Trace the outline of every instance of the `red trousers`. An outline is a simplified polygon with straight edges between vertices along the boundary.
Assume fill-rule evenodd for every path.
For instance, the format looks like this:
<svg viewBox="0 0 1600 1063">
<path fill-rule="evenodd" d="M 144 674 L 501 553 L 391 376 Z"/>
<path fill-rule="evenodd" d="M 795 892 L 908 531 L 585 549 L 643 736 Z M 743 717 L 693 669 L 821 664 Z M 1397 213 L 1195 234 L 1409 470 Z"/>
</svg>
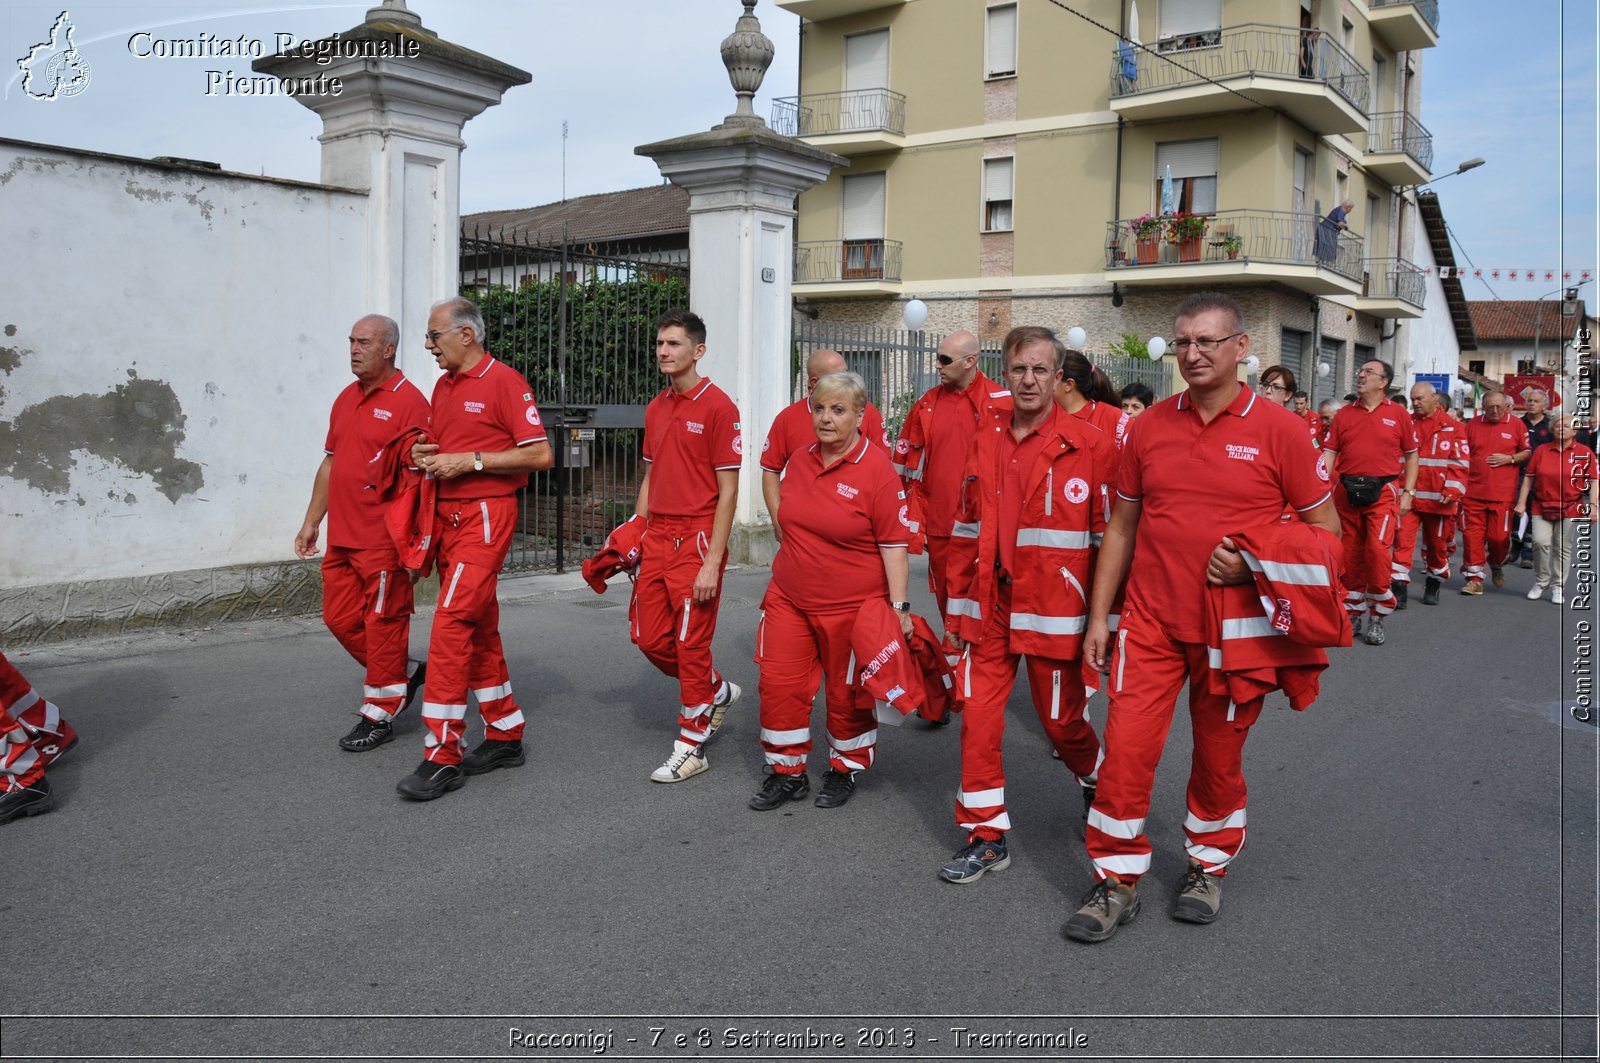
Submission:
<svg viewBox="0 0 1600 1063">
<path fill-rule="evenodd" d="M 948 577 L 947 566 L 949 561 L 951 536 L 927 534 L 925 538 L 925 547 L 928 559 L 928 566 L 930 589 L 935 596 L 940 618 L 945 618 L 948 598 Z"/>
<path fill-rule="evenodd" d="M 761 667 L 759 679 L 761 742 L 767 764 L 778 774 L 804 774 L 811 745 L 809 722 L 813 701 L 821 681 L 824 690 L 830 767 L 844 774 L 864 770 L 874 764 L 877 733 L 872 696 L 854 685 L 855 669 L 850 637 L 860 603 L 853 603 L 844 611 L 818 613 L 801 610 L 775 586 L 769 586 L 762 604 L 762 617 L 758 625 L 756 663 Z"/>
<path fill-rule="evenodd" d="M 499 496 L 482 499 L 440 499 L 436 505 L 434 530 L 439 546 L 440 597 L 431 628 L 422 717 L 428 731 L 425 741 L 425 760 L 440 764 L 458 764 L 462 758 L 468 693 L 477 699 L 487 738 L 506 741 L 521 740 L 525 719 L 514 698 L 498 629 L 497 577 L 509 547 L 518 511 L 516 496 Z"/>
<path fill-rule="evenodd" d="M 1131 606 L 1124 609 L 1112 657 L 1105 757 L 1086 831 L 1086 846 L 1099 878 L 1110 876 L 1132 883 L 1150 869 L 1152 848 L 1145 829 L 1155 772 L 1172 723 L 1177 695 L 1187 679 L 1194 750 L 1186 795 L 1185 850 L 1211 874 L 1222 874 L 1246 841 L 1246 789 L 1241 756 L 1249 728 L 1261 714 L 1262 697 L 1238 705 L 1209 689 L 1208 650 L 1204 644 L 1174 641 L 1155 618 L 1147 618 Z"/>
<path fill-rule="evenodd" d="M 1464 578 L 1482 580 L 1487 577 L 1486 564 L 1495 567 L 1504 566 L 1510 555 L 1514 520 L 1513 503 L 1484 501 L 1468 498 L 1461 503 L 1464 550 Z"/>
<path fill-rule="evenodd" d="M 1440 580 L 1448 580 L 1450 576 L 1449 556 L 1455 530 L 1456 514 L 1420 513 L 1413 509 L 1401 516 L 1394 542 L 1391 565 L 1393 582 L 1409 583 L 1411 579 L 1411 567 L 1420 530 L 1424 562 L 1428 575 Z"/>
<path fill-rule="evenodd" d="M 361 715 L 378 723 L 390 720 L 400 711 L 406 689 L 410 616 L 415 612 L 412 582 L 392 547 L 362 550 L 329 546 L 322 562 L 324 622 L 332 634 L 365 670 Z"/>
<path fill-rule="evenodd" d="M 1006 707 L 1014 686 L 1020 654 L 1013 652 L 1010 645 L 1010 590 L 1004 588 L 995 608 L 989 610 L 981 641 L 969 646 L 957 674 L 965 706 L 961 715 L 962 781 L 955 808 L 957 824 L 968 831 L 969 840 L 999 838 L 1012 827 L 1005 802 L 1002 748 Z M 1102 758 L 1101 744 L 1088 720 L 1081 660 L 1062 661 L 1028 655 L 1026 661 L 1030 691 L 1035 709 L 1046 735 L 1065 765 L 1084 784 L 1093 784 Z"/>
<path fill-rule="evenodd" d="M 1364 509 L 1349 506 L 1342 489 L 1333 491 L 1342 528 L 1343 558 L 1343 584 L 1346 590 L 1345 609 L 1354 618 L 1370 612 L 1382 617 L 1394 611 L 1397 604 L 1390 585 L 1393 542 L 1399 522 L 1398 497 L 1392 484 L 1384 486 L 1377 501 Z"/>
<path fill-rule="evenodd" d="M 44 776 L 46 767 L 66 750 L 76 738 L 75 729 L 61 718 L 58 707 L 41 697 L 9 661 L 0 653 L 0 792 L 31 786 Z"/>
<path fill-rule="evenodd" d="M 721 585 L 726 556 L 717 576 L 717 594 L 707 603 L 693 601 L 693 584 L 705 558 L 713 523 L 711 517 L 691 519 L 650 516 L 644 534 L 639 574 L 635 581 L 630 606 L 632 617 L 632 640 L 661 672 L 680 681 L 679 739 L 696 747 L 703 743 L 710 724 L 711 704 L 724 682 L 713 666 L 712 647 L 721 596 Z"/>
</svg>

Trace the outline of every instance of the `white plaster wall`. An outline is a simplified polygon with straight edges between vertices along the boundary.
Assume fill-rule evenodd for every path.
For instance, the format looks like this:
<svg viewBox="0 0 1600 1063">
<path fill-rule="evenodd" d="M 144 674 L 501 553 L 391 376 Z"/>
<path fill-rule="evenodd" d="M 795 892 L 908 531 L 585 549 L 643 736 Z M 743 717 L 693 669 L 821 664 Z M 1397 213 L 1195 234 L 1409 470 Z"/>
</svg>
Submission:
<svg viewBox="0 0 1600 1063">
<path fill-rule="evenodd" d="M 1418 374 L 1448 374 L 1452 382 L 1452 398 L 1458 400 L 1462 393 L 1457 376 L 1462 360 L 1444 288 L 1437 274 L 1436 263 L 1422 225 L 1415 226 L 1411 258 L 1418 267 L 1430 271 L 1424 276 L 1426 286 L 1423 317 L 1402 321 L 1401 348 L 1404 354 L 1396 368 L 1396 385 L 1409 389 Z"/>
<path fill-rule="evenodd" d="M 328 407 L 349 376 L 348 326 L 367 309 L 366 195 L 235 175 L 166 168 L 129 159 L 0 142 L 0 244 L 9 250 L 0 264 L 0 346 L 16 351 L 10 373 L 0 373 L 0 421 L 14 423 L 29 408 L 58 396 L 106 394 L 136 377 L 169 384 L 186 419 L 176 456 L 201 466 L 204 486 L 171 501 L 148 475 L 133 472 L 115 459 L 116 441 L 104 442 L 108 457 L 75 450 L 66 491 L 43 490 L 0 472 L 0 588 L 287 560 L 322 452 Z"/>
</svg>

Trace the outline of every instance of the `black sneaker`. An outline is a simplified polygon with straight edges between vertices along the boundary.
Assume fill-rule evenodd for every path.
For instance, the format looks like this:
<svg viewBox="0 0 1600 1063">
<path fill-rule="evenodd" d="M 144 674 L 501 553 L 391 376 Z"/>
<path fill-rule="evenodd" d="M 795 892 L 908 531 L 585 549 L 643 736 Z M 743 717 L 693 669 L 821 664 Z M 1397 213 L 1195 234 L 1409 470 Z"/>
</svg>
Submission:
<svg viewBox="0 0 1600 1063">
<path fill-rule="evenodd" d="M 1428 606 L 1437 606 L 1439 602 L 1439 596 L 1441 584 L 1440 580 L 1431 576 L 1426 579 L 1424 595 L 1422 599 L 1422 604 Z"/>
<path fill-rule="evenodd" d="M 799 774 L 779 774 L 775 772 L 768 775 L 764 780 L 760 791 L 749 800 L 748 807 L 754 810 L 770 810 L 780 807 L 784 802 L 803 799 L 809 792 L 809 776 L 803 772 Z"/>
<path fill-rule="evenodd" d="M 977 838 L 957 853 L 937 872 L 940 878 L 951 883 L 964 884 L 974 882 L 990 870 L 996 872 L 1006 869 L 1010 863 L 1006 840 L 1003 836 L 998 839 Z"/>
<path fill-rule="evenodd" d="M 462 759 L 460 767 L 464 775 L 480 775 L 502 767 L 512 767 L 524 765 L 526 758 L 524 748 L 520 740 L 512 741 L 499 741 L 486 739 Z"/>
<path fill-rule="evenodd" d="M 403 712 L 410 707 L 417 696 L 423 689 L 425 685 L 427 662 L 422 660 L 407 681 L 404 700 L 399 711 Z"/>
<path fill-rule="evenodd" d="M 17 786 L 0 794 L 0 825 L 20 817 L 38 815 L 48 811 L 54 806 L 48 779 L 42 776 L 30 786 Z"/>
<path fill-rule="evenodd" d="M 1096 796 L 1097 790 L 1097 786 L 1093 784 L 1079 786 L 1082 792 L 1083 809 L 1082 818 L 1086 822 Z"/>
<path fill-rule="evenodd" d="M 377 722 L 362 715 L 354 728 L 339 740 L 339 746 L 346 751 L 360 752 L 370 750 L 389 742 L 393 737 L 393 727 L 390 721 Z"/>
<path fill-rule="evenodd" d="M 419 801 L 433 800 L 464 785 L 465 777 L 459 765 L 447 765 L 437 764 L 424 760 L 412 774 L 402 779 L 397 785 L 397 789 L 404 797 Z"/>
<path fill-rule="evenodd" d="M 855 788 L 854 773 L 839 772 L 830 768 L 825 774 L 820 791 L 814 802 L 816 807 L 827 809 L 841 807 L 847 803 L 853 794 Z"/>
<path fill-rule="evenodd" d="M 1372 617 L 1363 636 L 1368 645 L 1377 646 L 1384 644 L 1386 637 L 1381 617 Z"/>
<path fill-rule="evenodd" d="M 1391 588 L 1396 600 L 1396 610 L 1405 610 L 1408 603 L 1408 592 L 1409 584 L 1406 582 L 1394 582 Z"/>
</svg>

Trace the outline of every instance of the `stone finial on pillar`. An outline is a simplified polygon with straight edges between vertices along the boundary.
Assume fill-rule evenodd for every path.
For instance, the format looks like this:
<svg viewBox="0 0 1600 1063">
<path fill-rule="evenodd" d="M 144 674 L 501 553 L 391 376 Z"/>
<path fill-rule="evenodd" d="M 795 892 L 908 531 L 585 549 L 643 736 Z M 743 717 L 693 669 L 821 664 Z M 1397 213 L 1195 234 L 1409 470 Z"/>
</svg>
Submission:
<svg viewBox="0 0 1600 1063">
<path fill-rule="evenodd" d="M 763 34 L 754 10 L 756 0 L 742 0 L 744 12 L 737 20 L 734 32 L 724 39 L 719 49 L 737 98 L 736 111 L 725 118 L 723 126 L 765 126 L 764 120 L 753 111 L 753 99 L 774 56 L 774 44 Z"/>
<path fill-rule="evenodd" d="M 367 11 L 365 19 L 366 23 L 383 23 L 410 26 L 427 33 L 433 34 L 423 26 L 420 16 L 406 7 L 405 0 L 383 0 L 382 4 Z"/>
</svg>

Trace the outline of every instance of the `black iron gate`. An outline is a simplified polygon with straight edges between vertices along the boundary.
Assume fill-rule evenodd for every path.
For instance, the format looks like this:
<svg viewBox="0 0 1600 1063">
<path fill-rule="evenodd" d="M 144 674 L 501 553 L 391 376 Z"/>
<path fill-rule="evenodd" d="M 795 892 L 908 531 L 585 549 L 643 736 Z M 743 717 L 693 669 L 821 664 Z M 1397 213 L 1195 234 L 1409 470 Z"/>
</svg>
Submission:
<svg viewBox="0 0 1600 1063">
<path fill-rule="evenodd" d="M 508 572 L 566 572 L 595 551 L 610 530 L 633 513 L 643 469 L 641 454 L 645 406 L 664 385 L 654 359 L 654 319 L 664 310 L 688 305 L 687 250 L 572 243 L 564 232 L 555 239 L 520 233 L 463 231 L 461 238 L 461 292 L 478 303 L 484 315 L 489 351 L 524 374 L 537 398 L 555 453 L 555 468 L 534 474 L 521 496 L 519 525 L 504 566 Z"/>
</svg>

